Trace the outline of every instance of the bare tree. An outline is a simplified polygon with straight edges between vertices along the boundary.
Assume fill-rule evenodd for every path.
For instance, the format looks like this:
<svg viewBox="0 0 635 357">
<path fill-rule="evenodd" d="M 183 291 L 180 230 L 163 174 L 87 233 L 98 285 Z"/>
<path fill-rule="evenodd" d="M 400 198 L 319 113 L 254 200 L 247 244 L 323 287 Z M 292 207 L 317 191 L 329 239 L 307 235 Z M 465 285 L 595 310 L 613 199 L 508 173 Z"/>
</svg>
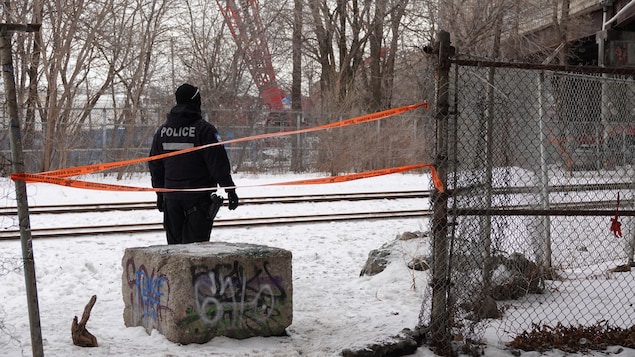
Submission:
<svg viewBox="0 0 635 357">
<path fill-rule="evenodd" d="M 568 44 L 568 39 L 579 38 L 579 34 L 588 32 L 588 22 L 586 16 L 579 16 L 574 19 L 569 15 L 569 0 L 544 0 L 528 2 L 522 2 L 510 0 L 441 0 L 432 22 L 438 27 L 451 33 L 453 44 L 461 55 L 491 58 L 505 58 L 532 60 L 541 62 L 552 53 L 559 44 Z M 559 60 L 564 63 L 570 58 L 568 48 L 561 49 Z"/>
<path fill-rule="evenodd" d="M 204 107 L 226 109 L 228 114 L 213 119 L 221 125 L 254 124 L 261 118 L 247 113 L 249 109 L 261 107 L 256 86 L 247 69 L 250 62 L 248 48 L 233 40 L 216 2 L 197 0 L 169 3 L 165 0 L 97 0 L 89 2 L 62 0 L 47 2 L 32 0 L 19 9 L 3 9 L 6 15 L 28 17 L 43 24 L 41 37 L 30 37 L 22 50 L 22 99 L 27 105 L 27 132 L 39 133 L 41 120 L 43 154 L 40 168 L 44 171 L 67 165 L 67 148 L 74 147 L 79 139 L 87 140 L 85 129 L 97 104 L 116 107 L 116 114 L 108 119 L 110 123 L 129 127 L 150 124 L 144 108 L 149 104 L 167 106 L 176 85 L 188 81 L 198 84 L 206 94 Z M 430 10 L 408 0 L 390 0 L 316 1 L 296 0 L 281 3 L 287 7 L 280 11 L 280 3 L 264 5 L 262 13 L 266 39 L 272 49 L 272 58 L 282 72 L 292 53 L 296 65 L 291 84 L 294 108 L 298 109 L 303 95 L 310 96 L 321 108 L 319 119 L 328 121 L 392 106 L 395 93 L 412 95 L 412 91 L 394 89 L 405 84 L 394 80 L 409 76 L 395 73 L 411 67 L 399 63 L 417 51 L 412 46 L 405 53 L 409 39 L 404 39 L 401 25 L 419 17 L 418 25 L 428 22 L 426 12 Z M 381 128 L 373 126 L 369 131 L 368 147 L 375 148 Z M 136 146 L 136 138 L 129 136 L 120 146 L 132 149 Z M 320 90 L 315 94 L 312 78 L 319 76 Z M 342 145 L 344 152 L 330 152 L 336 158 L 352 152 Z M 352 156 L 350 162 L 373 162 L 379 165 L 377 160 L 356 160 Z M 116 159 L 136 154 L 122 151 Z M 341 132 L 341 140 L 347 140 L 348 134 Z M 365 155 L 370 158 L 377 151 L 369 151 Z M 413 25 L 408 34 L 417 33 Z M 295 38 L 290 30 L 295 23 Z M 302 80 L 309 80 L 303 90 Z"/>
<path fill-rule="evenodd" d="M 302 110 L 302 47 L 303 19 L 302 14 L 303 8 L 303 4 L 302 0 L 294 0 L 293 21 L 292 46 L 292 57 L 293 61 L 292 78 L 292 88 L 291 92 L 292 104 L 292 109 L 297 110 Z"/>
<path fill-rule="evenodd" d="M 419 41 L 424 27 L 413 26 L 409 29 L 404 29 L 403 24 L 420 25 L 428 22 L 427 15 L 430 8 L 405 0 L 309 2 L 310 26 L 305 50 L 309 58 L 320 64 L 320 111 L 332 114 L 334 120 L 340 112 L 349 116 L 362 112 L 370 112 L 390 108 L 393 104 L 393 94 L 405 92 L 394 88 L 407 83 L 395 82 L 396 75 L 395 70 L 406 68 L 398 62 L 405 59 L 403 50 L 408 49 L 405 53 L 422 58 L 414 49 L 415 43 Z M 394 148 L 405 142 L 402 134 L 389 135 L 391 127 L 380 124 L 356 128 L 355 135 L 342 130 L 329 134 L 329 141 L 323 139 L 322 162 L 328 165 L 328 171 L 335 172 L 351 169 L 350 165 L 355 165 L 355 169 L 382 167 L 389 163 L 386 153 L 394 153 Z M 351 145 L 351 134 L 360 139 Z M 419 90 L 415 100 L 420 100 L 423 90 Z M 397 141 L 401 140 L 399 144 L 391 142 L 393 138 Z"/>
<path fill-rule="evenodd" d="M 350 106 L 348 94 L 354 84 L 354 76 L 360 66 L 363 62 L 364 50 L 369 34 L 362 32 L 370 9 L 370 1 L 363 1 L 361 8 L 358 0 L 348 1 L 338 0 L 334 9 L 331 9 L 326 1 L 317 2 L 309 1 L 308 6 L 311 17 L 312 36 L 306 41 L 305 53 L 311 58 L 319 63 L 320 71 L 320 95 L 322 108 L 346 110 Z"/>
<path fill-rule="evenodd" d="M 301 0 L 294 0 L 292 44 L 292 76 L 291 99 L 291 109 L 298 115 L 302 108 L 302 27 L 303 29 L 302 13 L 303 5 Z M 292 141 L 292 158 L 291 167 L 294 172 L 300 172 L 303 170 L 302 157 L 302 152 L 300 149 L 299 141 L 297 138 Z"/>
<path fill-rule="evenodd" d="M 43 82 L 46 86 L 46 97 L 40 111 L 44 132 L 41 170 L 45 171 L 51 169 L 55 159 L 58 166 L 65 165 L 64 148 L 69 146 L 76 136 L 72 134 L 78 132 L 82 122 L 103 93 L 103 89 L 95 92 L 87 92 L 82 89 L 87 83 L 91 89 L 95 85 L 100 88 L 98 82 L 102 82 L 101 88 L 107 87 L 111 78 L 100 81 L 92 70 L 98 57 L 98 53 L 93 45 L 99 30 L 109 18 L 110 0 L 89 3 L 79 2 L 60 1 L 44 2 L 42 14 L 42 68 Z"/>
<path fill-rule="evenodd" d="M 466 54 L 483 57 L 491 57 L 496 40 L 496 33 L 501 31 L 498 25 L 503 19 L 508 18 L 517 2 L 510 0 L 443 0 L 439 2 L 435 23 L 440 29 L 448 31 L 451 35 L 453 44 L 461 54 Z"/>
<path fill-rule="evenodd" d="M 181 72 L 176 75 L 182 81 L 191 81 L 200 85 L 206 94 L 203 98 L 205 108 L 219 108 L 233 110 L 234 108 L 251 109 L 254 101 L 247 99 L 257 93 L 254 82 L 248 75 L 245 47 L 235 42 L 228 30 L 227 25 L 219 9 L 222 2 L 198 0 L 187 0 L 181 9 L 183 16 L 178 20 L 177 27 L 174 33 L 176 59 L 182 68 Z M 237 122 L 230 116 L 215 118 L 223 125 Z"/>
<path fill-rule="evenodd" d="M 378 0 L 375 4 L 375 11 L 370 26 L 371 30 L 369 36 L 370 55 L 369 60 L 370 75 L 369 82 L 370 99 L 369 108 L 372 111 L 377 111 L 383 107 L 382 102 L 382 88 L 381 58 L 386 49 L 383 45 L 384 39 L 385 16 L 387 9 L 387 0 Z"/>
<path fill-rule="evenodd" d="M 571 13 L 570 0 L 542 0 L 530 2 L 509 2 L 502 4 L 504 23 L 502 29 L 501 51 L 504 58 L 519 59 L 531 62 L 550 62 L 556 57 L 560 63 L 566 64 L 576 59 L 570 45 L 573 41 L 590 36 L 594 39 L 597 29 L 593 27 L 590 15 L 585 13 Z"/>
<path fill-rule="evenodd" d="M 106 93 L 124 93 L 123 100 L 118 96 L 112 99 L 112 105 L 119 103 L 128 109 L 121 121 L 132 125 L 137 117 L 145 118 L 140 112 L 142 95 L 150 82 L 153 68 L 158 64 L 152 56 L 158 37 L 164 28 L 164 15 L 167 10 L 167 1 L 153 0 L 98 0 L 89 2 L 61 0 L 50 2 L 34 1 L 20 3 L 23 8 L 9 11 L 8 1 L 3 9 L 5 16 L 11 14 L 13 21 L 42 23 L 41 32 L 22 36 L 18 53 L 20 101 L 26 104 L 25 123 L 25 141 L 29 146 L 39 129 L 36 124 L 41 120 L 42 126 L 42 150 L 40 169 L 44 171 L 66 165 L 66 149 L 77 145 L 79 140 L 91 140 L 85 134 L 85 122 L 90 119 L 92 111 Z"/>
<path fill-rule="evenodd" d="M 29 149 L 33 138 L 35 117 L 35 107 L 37 99 L 37 71 L 39 60 L 39 49 L 41 41 L 41 31 L 30 33 L 17 33 L 12 36 L 16 39 L 13 44 L 15 57 L 14 62 L 15 63 L 14 74 L 16 78 L 16 90 L 19 103 L 26 103 L 26 112 L 24 120 L 23 137 L 23 144 Z M 16 2 L 4 1 L 2 9 L 2 18 L 8 23 L 41 23 L 41 14 L 39 1 L 35 0 L 32 5 L 30 2 Z"/>
<path fill-rule="evenodd" d="M 391 2 L 385 0 L 376 2 L 375 7 L 375 11 L 371 26 L 372 31 L 369 38 L 370 50 L 369 60 L 370 78 L 368 81 L 370 85 L 369 91 L 370 97 L 369 110 L 374 111 L 389 109 L 392 105 L 392 97 L 394 82 L 394 74 L 397 56 L 400 49 L 399 46 L 403 41 L 401 37 L 401 23 L 408 7 L 409 0 L 397 0 Z"/>
<path fill-rule="evenodd" d="M 124 159 L 130 157 L 129 149 L 142 144 L 136 140 L 139 128 L 146 127 L 146 134 L 152 130 L 148 118 L 143 100 L 153 101 L 147 97 L 146 91 L 152 82 L 152 76 L 159 61 L 154 58 L 158 47 L 166 48 L 168 41 L 162 39 L 167 29 L 165 18 L 169 10 L 170 1 L 164 0 L 137 0 L 112 4 L 109 17 L 113 21 L 101 33 L 100 40 L 95 42 L 95 46 L 99 48 L 104 60 L 108 62 L 110 78 L 109 83 L 115 77 L 117 86 L 120 97 L 113 98 L 114 106 L 123 108 L 114 119 L 116 125 L 123 125 L 125 132 L 121 145 L 123 149 L 117 159 Z M 119 176 L 124 173 L 120 169 Z"/>
<path fill-rule="evenodd" d="M 41 31 L 37 31 L 31 36 L 32 40 L 32 49 L 30 55 L 23 58 L 30 58 L 27 71 L 29 80 L 28 87 L 28 96 L 26 102 L 26 107 L 24 131 L 24 143 L 25 147 L 32 147 L 35 134 L 36 111 L 39 104 L 38 95 L 38 69 L 40 64 L 40 60 L 42 44 L 42 35 Z M 42 22 L 42 7 L 39 0 L 35 0 L 33 6 L 33 23 L 38 24 Z M 19 87 L 23 88 L 24 84 Z"/>
</svg>

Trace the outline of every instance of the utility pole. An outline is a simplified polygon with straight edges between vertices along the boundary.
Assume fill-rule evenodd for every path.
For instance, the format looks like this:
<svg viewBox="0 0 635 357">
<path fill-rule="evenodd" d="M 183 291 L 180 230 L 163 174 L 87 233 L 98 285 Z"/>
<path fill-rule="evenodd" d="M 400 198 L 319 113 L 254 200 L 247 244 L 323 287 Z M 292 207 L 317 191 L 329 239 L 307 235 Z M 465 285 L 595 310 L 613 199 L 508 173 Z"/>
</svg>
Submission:
<svg viewBox="0 0 635 357">
<path fill-rule="evenodd" d="M 26 191 L 26 185 L 24 181 L 16 180 L 15 184 L 17 205 L 25 278 L 32 348 L 33 357 L 43 357 L 43 350 L 39 312 L 35 271 L 27 196 Z M 12 54 L 11 40 L 13 32 L 32 32 L 39 31 L 41 25 L 0 24 L 0 59 L 2 67 L 5 95 L 10 123 L 10 137 L 12 168 L 12 173 L 24 172 L 24 164 L 18 110 Z"/>
</svg>

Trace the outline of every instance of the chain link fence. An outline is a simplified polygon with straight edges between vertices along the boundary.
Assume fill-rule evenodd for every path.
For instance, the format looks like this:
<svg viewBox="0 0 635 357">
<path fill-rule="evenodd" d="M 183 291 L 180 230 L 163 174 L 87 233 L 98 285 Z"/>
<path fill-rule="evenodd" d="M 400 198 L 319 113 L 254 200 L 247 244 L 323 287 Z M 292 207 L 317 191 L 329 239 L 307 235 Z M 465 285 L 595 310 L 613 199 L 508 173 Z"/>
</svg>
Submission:
<svg viewBox="0 0 635 357">
<path fill-rule="evenodd" d="M 75 119 L 84 116 L 84 109 L 70 110 L 70 114 L 67 122 L 58 122 L 54 130 L 47 131 L 46 124 L 38 123 L 32 132 L 23 136 L 27 171 L 38 172 L 42 166 L 43 152 L 47 148 L 46 139 L 53 143 L 47 147 L 52 151 L 50 166 L 54 168 L 70 167 L 145 157 L 149 154 L 154 132 L 164 121 L 169 108 L 145 108 L 133 123 L 116 122 L 122 110 L 113 108 L 102 108 L 89 111 L 88 119 L 81 122 Z M 273 140 L 241 144 L 226 144 L 229 155 L 236 167 L 250 167 L 254 161 L 262 165 L 265 161 L 270 169 L 280 163 L 278 150 L 283 151 L 284 142 Z M 227 140 L 251 135 L 255 133 L 272 132 L 288 129 L 287 123 L 264 124 L 264 120 L 249 126 L 242 122 L 238 125 L 218 126 L 222 139 Z M 0 129 L 0 152 L 4 158 L 5 166 L 9 165 L 10 149 L 8 121 L 1 121 L 6 125 Z M 205 113 L 205 118 L 216 125 L 215 120 L 220 117 L 227 121 L 227 117 L 237 115 L 264 116 L 265 112 L 244 113 L 238 114 L 220 110 Z M 143 163 L 124 168 L 128 172 L 143 172 L 148 169 Z M 4 167 L 6 173 L 10 168 Z M 246 119 L 242 117 L 236 119 Z"/>
<path fill-rule="evenodd" d="M 335 173 L 373 169 L 417 163 L 422 152 L 419 143 L 425 131 L 419 127 L 420 114 L 410 112 L 387 120 L 331 130 L 285 135 L 225 144 L 235 172 L 324 172 Z M 41 172 L 43 157 L 50 157 L 50 169 L 55 169 L 141 158 L 148 155 L 155 130 L 162 124 L 169 109 L 146 108 L 134 119 L 134 123 L 117 123 L 117 119 L 121 114 L 118 108 L 93 109 L 88 116 L 81 109 L 71 110 L 66 122 L 56 124 L 56 128 L 48 133 L 46 139 L 47 128 L 40 122 L 32 132 L 23 134 L 23 142 L 26 171 L 31 172 Z M 356 116 L 348 113 L 332 114 L 318 114 L 310 112 L 282 112 L 230 110 L 219 109 L 203 112 L 204 118 L 218 127 L 222 140 L 240 139 L 261 134 L 289 132 L 347 119 Z M 11 169 L 8 119 L 0 128 L 0 174 L 8 175 Z M 148 167 L 144 164 L 136 164 L 119 169 L 128 172 L 146 172 Z M 51 156 L 44 155 L 43 150 L 51 150 Z M 76 118 L 88 118 L 80 123 Z"/>
<path fill-rule="evenodd" d="M 436 140 L 448 143 L 438 160 L 447 168 L 447 220 L 433 220 L 433 231 L 441 231 L 434 225 L 447 224 L 445 233 L 435 236 L 435 246 L 447 246 L 447 256 L 436 254 L 433 259 L 447 260 L 447 272 L 433 272 L 433 305 L 445 300 L 435 300 L 435 293 L 444 295 L 447 308 L 435 316 L 435 305 L 431 309 L 431 330 L 446 327 L 451 338 L 477 342 L 492 328 L 502 343 L 539 326 L 593 326 L 597 324 L 626 328 L 635 325 L 633 262 L 635 175 L 635 82 L 631 76 L 597 68 L 593 71 L 560 67 L 453 60 L 447 72 L 447 113 Z M 449 319 L 444 324 L 434 319 Z"/>
</svg>

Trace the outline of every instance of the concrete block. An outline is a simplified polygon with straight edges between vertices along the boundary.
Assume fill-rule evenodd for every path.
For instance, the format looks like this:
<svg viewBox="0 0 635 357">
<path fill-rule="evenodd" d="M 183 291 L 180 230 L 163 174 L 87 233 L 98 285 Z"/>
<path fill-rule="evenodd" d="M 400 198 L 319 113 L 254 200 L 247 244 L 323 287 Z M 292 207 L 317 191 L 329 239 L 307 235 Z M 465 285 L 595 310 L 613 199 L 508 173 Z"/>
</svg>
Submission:
<svg viewBox="0 0 635 357">
<path fill-rule="evenodd" d="M 123 275 L 124 322 L 127 327 L 144 326 L 149 335 L 154 328 L 172 342 L 184 344 L 207 342 L 217 335 L 241 339 L 256 336 L 277 336 L 286 335 L 286 328 L 292 324 L 292 255 L 290 251 L 259 245 L 209 242 L 203 243 L 127 248 L 122 259 Z"/>
</svg>

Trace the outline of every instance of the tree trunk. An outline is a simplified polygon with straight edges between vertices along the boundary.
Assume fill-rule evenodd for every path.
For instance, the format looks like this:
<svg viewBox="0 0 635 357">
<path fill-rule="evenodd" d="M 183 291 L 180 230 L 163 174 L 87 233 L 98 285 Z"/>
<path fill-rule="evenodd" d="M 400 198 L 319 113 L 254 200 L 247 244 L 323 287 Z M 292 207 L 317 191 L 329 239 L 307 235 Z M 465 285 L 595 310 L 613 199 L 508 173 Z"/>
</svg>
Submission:
<svg viewBox="0 0 635 357">
<path fill-rule="evenodd" d="M 302 0 L 294 0 L 294 15 L 293 24 L 292 47 L 293 68 L 292 73 L 291 104 L 291 108 L 293 112 L 294 119 L 302 109 L 302 95 L 301 91 L 302 73 L 302 49 Z M 291 169 L 295 172 L 302 172 L 302 151 L 300 150 L 299 137 L 293 137 L 292 146 L 292 156 Z"/>
<path fill-rule="evenodd" d="M 374 112 L 381 110 L 382 94 L 382 77 L 381 68 L 382 46 L 384 35 L 384 24 L 386 5 L 386 0 L 379 0 L 376 4 L 371 33 L 369 37 L 370 53 L 370 61 L 369 65 L 370 69 L 370 77 L 369 81 L 370 85 L 370 103 L 369 111 Z"/>
<path fill-rule="evenodd" d="M 35 116 L 38 100 L 38 93 L 37 89 L 38 83 L 38 68 L 40 64 L 40 56 L 42 44 L 42 35 L 40 31 L 33 34 L 33 45 L 31 55 L 31 61 L 28 70 L 29 85 L 28 88 L 28 95 L 26 105 L 24 136 L 24 143 L 27 148 L 34 149 L 33 144 L 35 136 Z M 34 8 L 33 23 L 38 24 L 42 24 L 41 7 L 39 1 L 34 2 Z"/>
</svg>

